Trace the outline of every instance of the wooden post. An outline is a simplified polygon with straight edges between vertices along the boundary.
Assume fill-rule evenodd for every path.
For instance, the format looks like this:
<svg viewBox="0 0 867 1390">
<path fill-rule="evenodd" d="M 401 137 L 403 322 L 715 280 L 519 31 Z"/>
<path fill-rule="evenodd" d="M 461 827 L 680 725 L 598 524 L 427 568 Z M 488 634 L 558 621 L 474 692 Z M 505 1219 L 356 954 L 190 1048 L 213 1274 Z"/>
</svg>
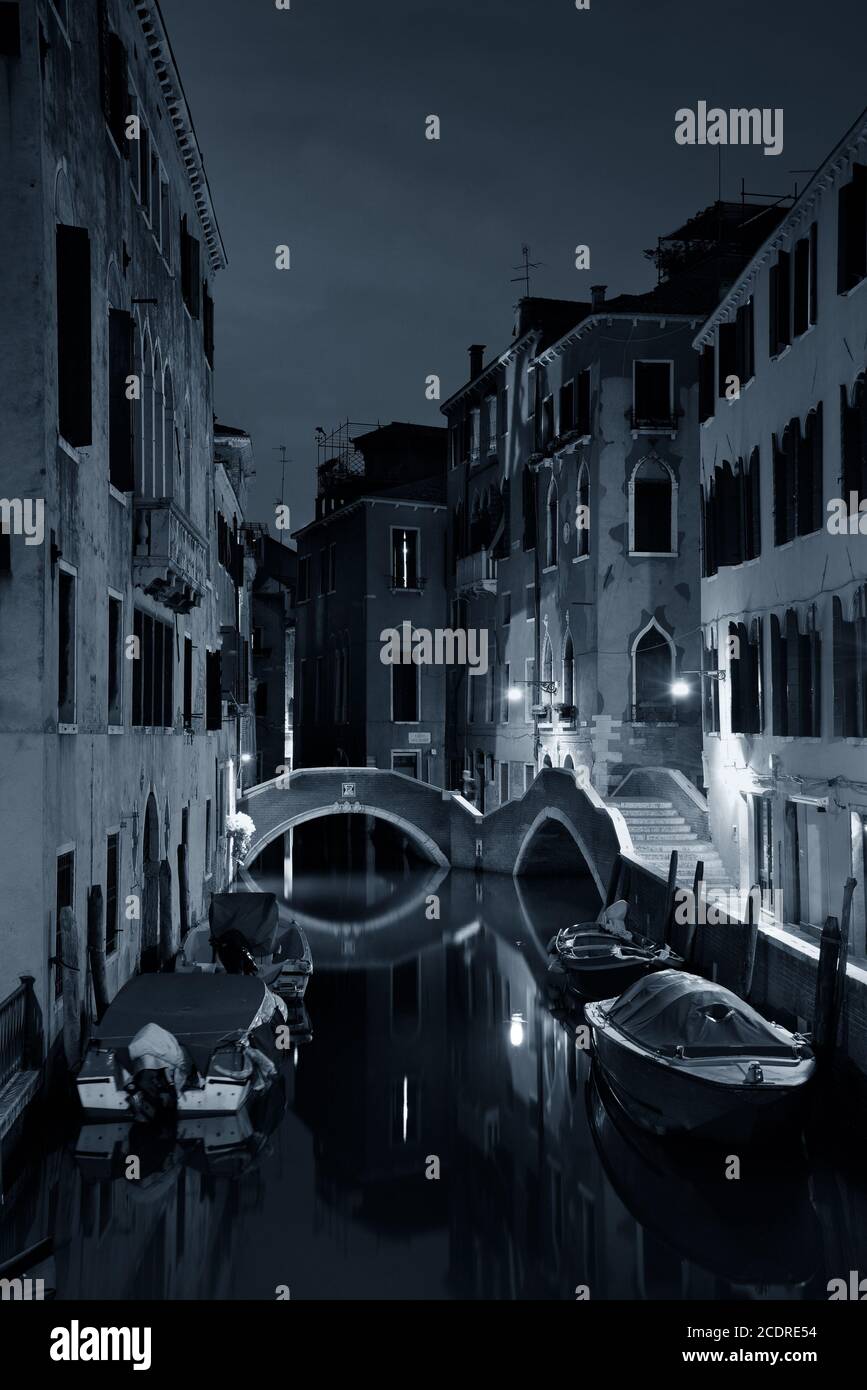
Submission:
<svg viewBox="0 0 867 1390">
<path fill-rule="evenodd" d="M 106 947 L 102 887 L 98 885 L 91 885 L 88 898 L 88 953 L 94 992 L 94 998 L 97 1024 L 102 1019 L 108 1007 L 109 999 L 106 964 Z"/>
<path fill-rule="evenodd" d="M 846 971 L 849 953 L 852 905 L 853 897 L 858 881 L 851 877 L 845 881 L 840 924 L 841 945 L 838 960 L 835 984 L 835 1018 L 832 1045 L 836 1040 L 839 1021 L 845 1010 L 846 996 Z"/>
<path fill-rule="evenodd" d="M 609 908 L 617 899 L 617 893 L 623 861 L 619 851 L 615 856 L 610 874 L 604 906 Z"/>
<path fill-rule="evenodd" d="M 63 1008 L 63 1038 L 66 1061 L 70 1067 L 76 1066 L 80 1058 L 81 1022 L 81 999 L 78 928 L 72 908 L 64 907 L 60 913 L 60 946 L 61 958 L 56 967 L 61 971 Z"/>
<path fill-rule="evenodd" d="M 693 882 L 692 895 L 693 921 L 686 924 L 683 940 L 683 948 L 681 953 L 687 964 L 692 964 L 696 955 L 696 945 L 698 937 L 698 924 L 701 917 L 700 909 L 704 879 L 704 862 L 699 859 L 696 863 Z"/>
<path fill-rule="evenodd" d="M 757 946 L 758 928 L 755 893 L 755 888 L 749 891 L 747 903 L 747 921 L 745 925 L 744 953 L 740 994 L 747 1000 L 751 991 L 754 971 Z"/>
<path fill-rule="evenodd" d="M 839 963 L 842 950 L 842 940 L 837 918 L 828 915 L 821 934 L 815 998 L 813 1037 L 816 1053 L 826 1058 L 832 1053 L 836 1030 L 837 1014 L 837 984 Z"/>
<path fill-rule="evenodd" d="M 188 847 L 186 843 L 182 842 L 178 846 L 177 854 L 178 858 L 179 902 L 180 928 L 181 942 L 189 929 L 190 922 L 189 901 L 189 876 Z"/>
<path fill-rule="evenodd" d="M 669 944 L 672 930 L 674 913 L 674 902 L 677 880 L 678 853 L 676 849 L 671 851 L 669 866 L 663 922 L 663 944 Z"/>
<path fill-rule="evenodd" d="M 28 975 L 19 977 L 26 990 L 25 1009 L 25 1035 L 23 1055 L 23 1069 L 28 1070 L 38 1069 L 43 1063 L 43 1034 L 40 1011 L 35 991 L 35 977 Z"/>
</svg>

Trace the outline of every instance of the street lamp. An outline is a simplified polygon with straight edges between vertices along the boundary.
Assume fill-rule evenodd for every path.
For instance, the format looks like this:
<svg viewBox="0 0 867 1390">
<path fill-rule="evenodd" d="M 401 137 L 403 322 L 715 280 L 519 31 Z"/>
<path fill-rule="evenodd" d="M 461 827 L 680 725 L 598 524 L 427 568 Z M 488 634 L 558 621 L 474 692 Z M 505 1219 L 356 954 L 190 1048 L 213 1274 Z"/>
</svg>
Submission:
<svg viewBox="0 0 867 1390">
<path fill-rule="evenodd" d="M 675 699 L 684 698 L 690 695 L 692 689 L 689 683 L 682 678 L 686 675 L 695 675 L 719 681 L 726 681 L 725 671 L 711 670 L 702 671 L 696 670 L 686 670 L 681 672 L 681 676 L 674 681 L 671 686 L 671 694 Z"/>
</svg>

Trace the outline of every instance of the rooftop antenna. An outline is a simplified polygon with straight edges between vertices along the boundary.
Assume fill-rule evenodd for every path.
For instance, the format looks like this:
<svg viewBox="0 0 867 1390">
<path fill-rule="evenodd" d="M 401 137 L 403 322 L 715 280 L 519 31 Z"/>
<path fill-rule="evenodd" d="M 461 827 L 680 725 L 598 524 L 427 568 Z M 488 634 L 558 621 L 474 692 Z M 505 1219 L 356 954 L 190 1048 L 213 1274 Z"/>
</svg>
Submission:
<svg viewBox="0 0 867 1390">
<path fill-rule="evenodd" d="M 275 499 L 276 505 L 285 506 L 285 469 L 287 461 L 285 445 L 275 446 L 272 451 L 281 453 L 281 489 L 279 498 Z M 284 545 L 284 528 L 280 527 L 280 544 Z"/>
<path fill-rule="evenodd" d="M 530 249 L 527 244 L 523 244 L 521 249 L 522 257 L 522 265 L 511 267 L 522 272 L 519 276 L 511 278 L 512 283 L 524 281 L 525 285 L 525 297 L 530 298 L 530 270 L 540 267 L 543 263 L 533 262 L 530 261 Z"/>
</svg>

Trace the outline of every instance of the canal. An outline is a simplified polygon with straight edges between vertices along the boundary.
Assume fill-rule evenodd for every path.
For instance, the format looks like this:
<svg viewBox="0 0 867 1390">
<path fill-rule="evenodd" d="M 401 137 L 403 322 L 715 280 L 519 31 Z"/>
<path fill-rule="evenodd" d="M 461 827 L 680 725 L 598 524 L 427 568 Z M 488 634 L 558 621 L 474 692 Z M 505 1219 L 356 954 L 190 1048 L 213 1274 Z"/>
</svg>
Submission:
<svg viewBox="0 0 867 1390">
<path fill-rule="evenodd" d="M 484 877 L 422 865 L 390 832 L 346 839 L 345 819 L 295 837 L 291 873 L 270 855 L 252 870 L 256 886 L 277 892 L 311 938 L 315 970 L 305 998 L 309 1023 L 286 1058 L 280 1080 L 241 1133 L 218 1121 L 183 1136 L 131 1141 L 127 1127 L 79 1127 L 74 1110 L 44 1131 L 16 1171 L 0 1219 L 0 1259 L 52 1235 L 58 1299 L 477 1299 L 481 1298 L 606 1299 L 827 1298 L 827 1280 L 867 1272 L 867 1182 L 839 1155 L 863 1153 L 863 1141 L 834 1129 L 827 1105 L 811 1119 L 805 1145 L 744 1161 L 739 1181 L 726 1180 L 724 1156 L 674 1148 L 630 1132 L 596 1084 L 569 1020 L 553 1016 L 545 992 L 546 942 L 559 927 L 596 914 L 597 894 L 589 879 Z M 140 1161 L 140 1177 L 128 1177 L 131 1142 Z"/>
</svg>

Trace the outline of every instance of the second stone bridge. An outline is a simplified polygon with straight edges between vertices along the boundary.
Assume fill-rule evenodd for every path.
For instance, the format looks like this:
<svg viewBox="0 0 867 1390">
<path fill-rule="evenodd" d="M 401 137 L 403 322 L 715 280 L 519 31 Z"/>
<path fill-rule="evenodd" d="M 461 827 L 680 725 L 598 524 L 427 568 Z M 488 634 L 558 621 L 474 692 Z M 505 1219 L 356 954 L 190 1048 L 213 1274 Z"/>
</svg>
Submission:
<svg viewBox="0 0 867 1390">
<path fill-rule="evenodd" d="M 544 768 L 524 794 L 484 816 L 458 793 L 446 791 L 397 772 L 366 768 L 301 769 L 248 790 L 237 806 L 254 820 L 255 832 L 242 866 L 248 868 L 266 845 L 296 825 L 322 817 L 343 814 L 369 815 L 394 824 L 434 865 L 522 875 L 587 872 L 603 896 L 617 853 L 634 849 L 623 817 L 591 788 L 580 787 L 570 770 Z"/>
</svg>

